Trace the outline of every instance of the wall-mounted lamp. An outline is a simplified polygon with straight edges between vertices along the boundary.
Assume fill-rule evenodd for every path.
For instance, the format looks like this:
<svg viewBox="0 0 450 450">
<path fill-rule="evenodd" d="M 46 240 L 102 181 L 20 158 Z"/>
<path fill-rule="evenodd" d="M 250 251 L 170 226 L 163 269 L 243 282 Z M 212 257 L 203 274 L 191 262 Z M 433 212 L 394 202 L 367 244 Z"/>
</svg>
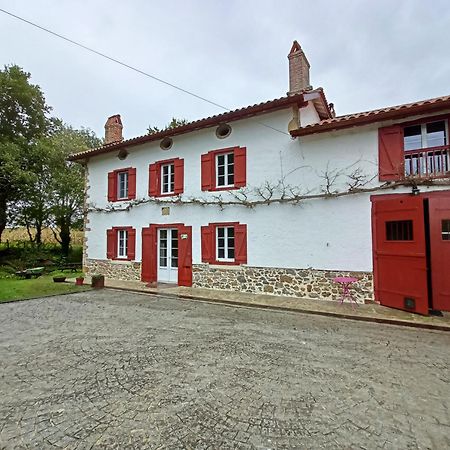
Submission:
<svg viewBox="0 0 450 450">
<path fill-rule="evenodd" d="M 412 188 L 412 195 L 416 195 L 420 194 L 420 190 L 419 189 L 415 184 Z"/>
</svg>

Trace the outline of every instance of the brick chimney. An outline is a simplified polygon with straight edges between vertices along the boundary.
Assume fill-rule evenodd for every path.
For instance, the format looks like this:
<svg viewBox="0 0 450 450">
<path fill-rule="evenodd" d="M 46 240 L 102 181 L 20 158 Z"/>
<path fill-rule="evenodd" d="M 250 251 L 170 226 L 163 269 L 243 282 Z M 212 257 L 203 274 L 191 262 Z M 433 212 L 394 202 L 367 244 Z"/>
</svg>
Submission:
<svg viewBox="0 0 450 450">
<path fill-rule="evenodd" d="M 312 86 L 310 85 L 309 74 L 310 65 L 299 43 L 295 40 L 288 55 L 289 65 L 289 90 L 288 95 L 294 95 L 305 90 L 311 90 Z"/>
<path fill-rule="evenodd" d="M 112 116 L 108 118 L 105 124 L 105 144 L 109 144 L 115 142 L 119 142 L 123 140 L 122 132 L 123 126 L 121 120 L 121 118 L 119 114 Z"/>
</svg>

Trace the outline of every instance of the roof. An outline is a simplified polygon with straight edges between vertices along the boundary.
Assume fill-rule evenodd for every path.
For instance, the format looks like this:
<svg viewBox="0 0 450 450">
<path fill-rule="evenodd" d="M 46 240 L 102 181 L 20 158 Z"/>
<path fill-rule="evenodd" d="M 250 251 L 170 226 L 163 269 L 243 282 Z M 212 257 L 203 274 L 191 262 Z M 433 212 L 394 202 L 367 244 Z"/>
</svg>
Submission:
<svg viewBox="0 0 450 450">
<path fill-rule="evenodd" d="M 295 105 L 300 107 L 305 106 L 310 99 L 313 102 L 321 118 L 332 117 L 322 88 L 318 88 L 314 90 L 306 91 L 291 96 L 287 96 L 242 108 L 194 121 L 188 123 L 174 128 L 125 140 L 104 145 L 103 146 L 72 154 L 68 159 L 72 161 L 81 160 L 97 155 L 111 152 L 125 147 L 129 147 L 160 140 L 166 137 L 171 137 L 214 126 L 226 122 L 230 122 L 254 116 L 263 114 Z"/>
<path fill-rule="evenodd" d="M 394 106 L 352 114 L 340 116 L 333 118 L 328 118 L 317 123 L 308 125 L 291 131 L 291 135 L 294 137 L 302 136 L 351 127 L 365 125 L 383 120 L 398 119 L 420 114 L 441 111 L 450 108 L 450 96 L 444 96 L 411 103 Z"/>
</svg>

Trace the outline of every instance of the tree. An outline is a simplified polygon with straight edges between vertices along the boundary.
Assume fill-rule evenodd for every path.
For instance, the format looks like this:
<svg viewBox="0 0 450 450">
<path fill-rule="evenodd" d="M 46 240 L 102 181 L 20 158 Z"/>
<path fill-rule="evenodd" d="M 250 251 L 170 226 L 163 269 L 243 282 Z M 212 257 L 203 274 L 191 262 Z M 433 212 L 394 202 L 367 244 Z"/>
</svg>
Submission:
<svg viewBox="0 0 450 450">
<path fill-rule="evenodd" d="M 48 140 L 48 144 L 50 148 L 49 168 L 51 173 L 50 189 L 52 193 L 49 201 L 50 223 L 56 239 L 60 243 L 62 254 L 67 257 L 70 247 L 70 232 L 74 225 L 81 225 L 83 217 L 84 189 L 84 167 L 79 164 L 67 161 L 67 157 L 72 153 L 101 145 L 101 140 L 97 138 L 94 132 L 88 129 L 77 130 L 60 122 L 56 130 Z"/>
<path fill-rule="evenodd" d="M 149 126 L 147 130 L 149 135 L 150 134 L 151 134 L 175 128 L 179 126 L 185 125 L 188 123 L 187 119 L 180 119 L 173 117 L 171 121 L 164 128 L 160 129 L 159 127 L 155 126 Z"/>
<path fill-rule="evenodd" d="M 45 99 L 39 87 L 30 83 L 30 74 L 25 72 L 19 66 L 13 65 L 0 70 L 0 240 L 8 221 L 8 208 L 11 203 L 20 199 L 24 187 L 33 181 L 33 166 L 41 156 L 37 150 L 36 141 L 47 134 L 49 128 L 49 120 L 47 116 L 50 111 L 50 107 L 46 105 Z"/>
</svg>

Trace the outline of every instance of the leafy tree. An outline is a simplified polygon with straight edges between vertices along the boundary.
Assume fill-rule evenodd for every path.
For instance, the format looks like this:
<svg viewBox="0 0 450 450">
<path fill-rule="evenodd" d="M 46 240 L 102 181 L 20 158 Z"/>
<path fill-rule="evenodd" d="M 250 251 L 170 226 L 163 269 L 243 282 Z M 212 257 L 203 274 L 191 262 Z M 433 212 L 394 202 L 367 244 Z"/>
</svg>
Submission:
<svg viewBox="0 0 450 450">
<path fill-rule="evenodd" d="M 23 191 L 23 187 L 32 182 L 34 176 L 33 165 L 41 158 L 36 145 L 36 141 L 47 134 L 49 127 L 49 120 L 47 116 L 51 109 L 46 104 L 42 91 L 38 86 L 30 83 L 30 74 L 25 72 L 19 66 L 13 65 L 0 70 L 0 239 L 8 221 L 8 208 L 11 203 L 19 200 Z"/>
<path fill-rule="evenodd" d="M 50 153 L 49 168 L 52 172 L 50 187 L 52 194 L 49 202 L 51 226 L 57 240 L 61 245 L 62 254 L 67 257 L 70 246 L 70 232 L 73 227 L 81 225 L 83 217 L 84 189 L 84 167 L 80 164 L 67 161 L 67 157 L 72 153 L 101 145 L 102 141 L 95 134 L 92 130 L 86 129 L 77 130 L 67 125 L 60 123 L 53 135 L 49 138 L 48 143 L 51 149 Z"/>
<path fill-rule="evenodd" d="M 173 117 L 171 121 L 164 128 L 160 129 L 159 127 L 155 126 L 149 126 L 147 130 L 149 135 L 150 134 L 151 134 L 175 128 L 179 126 L 185 125 L 188 123 L 187 119 L 180 119 Z"/>
</svg>

